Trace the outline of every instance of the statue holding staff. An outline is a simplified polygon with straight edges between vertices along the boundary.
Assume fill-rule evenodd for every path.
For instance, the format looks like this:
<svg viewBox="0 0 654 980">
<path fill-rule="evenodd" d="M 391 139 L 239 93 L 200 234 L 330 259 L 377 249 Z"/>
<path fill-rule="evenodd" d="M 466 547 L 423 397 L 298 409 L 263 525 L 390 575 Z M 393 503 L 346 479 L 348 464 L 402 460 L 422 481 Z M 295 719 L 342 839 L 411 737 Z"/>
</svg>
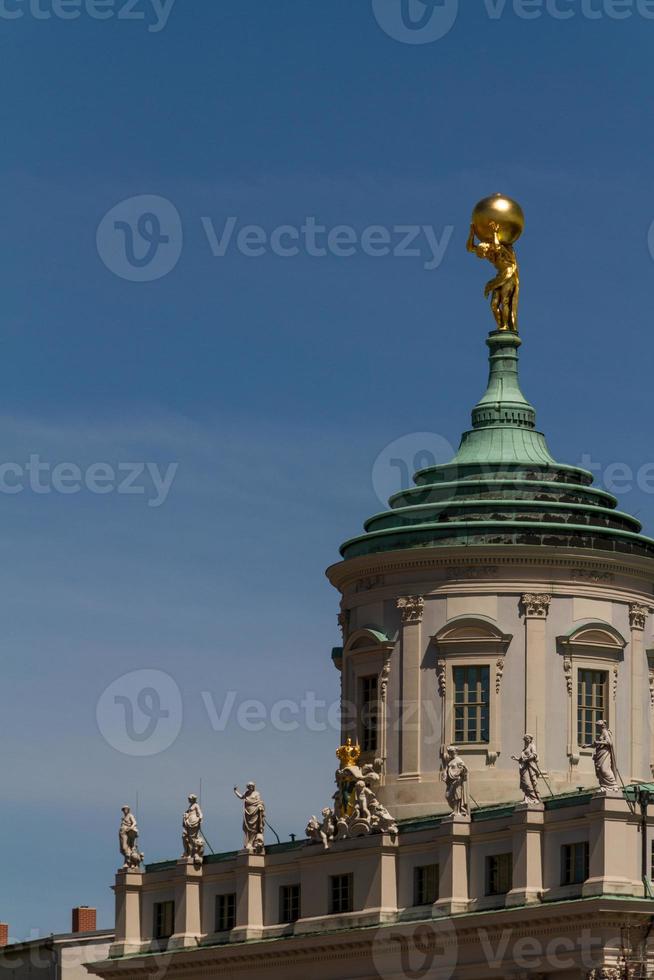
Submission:
<svg viewBox="0 0 654 980">
<path fill-rule="evenodd" d="M 541 775 L 539 765 L 538 755 L 536 749 L 534 738 L 531 734 L 524 734 L 524 747 L 520 757 L 510 757 L 519 764 L 520 788 L 523 793 L 524 798 L 523 802 L 528 805 L 534 805 L 542 802 L 538 787 L 538 780 Z"/>
<path fill-rule="evenodd" d="M 234 787 L 234 793 L 244 804 L 243 830 L 244 834 L 244 849 L 250 853 L 259 854 L 264 854 L 265 812 L 265 805 L 258 791 L 254 782 L 248 782 L 244 793 L 239 792 L 238 787 Z"/>
</svg>

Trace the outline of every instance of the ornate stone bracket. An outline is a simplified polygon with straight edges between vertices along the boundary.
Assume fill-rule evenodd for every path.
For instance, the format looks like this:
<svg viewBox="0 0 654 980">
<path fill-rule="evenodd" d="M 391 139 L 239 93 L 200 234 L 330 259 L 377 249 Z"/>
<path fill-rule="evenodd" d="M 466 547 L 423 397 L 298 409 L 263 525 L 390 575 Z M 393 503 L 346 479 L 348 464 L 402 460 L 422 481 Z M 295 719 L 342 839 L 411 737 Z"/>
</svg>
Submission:
<svg viewBox="0 0 654 980">
<path fill-rule="evenodd" d="M 445 660 L 441 659 L 437 663 L 437 677 L 438 693 L 440 697 L 444 699 L 446 697 L 447 689 L 447 664 Z"/>
<path fill-rule="evenodd" d="M 639 603 L 631 603 L 629 606 L 629 616 L 630 628 L 633 630 L 644 630 L 646 625 L 647 616 L 652 611 L 650 606 Z"/>
<path fill-rule="evenodd" d="M 380 696 L 382 703 L 386 703 L 388 686 L 391 670 L 391 655 L 389 651 L 386 657 L 384 663 L 380 676 Z"/>
<path fill-rule="evenodd" d="M 424 607 L 424 596 L 410 596 L 398 598 L 397 603 L 397 608 L 401 611 L 403 623 L 416 624 L 422 622 Z"/>
<path fill-rule="evenodd" d="M 551 594 L 543 593 L 523 593 L 522 598 L 523 612 L 526 619 L 534 618 L 541 619 L 547 618 L 552 598 Z"/>
</svg>

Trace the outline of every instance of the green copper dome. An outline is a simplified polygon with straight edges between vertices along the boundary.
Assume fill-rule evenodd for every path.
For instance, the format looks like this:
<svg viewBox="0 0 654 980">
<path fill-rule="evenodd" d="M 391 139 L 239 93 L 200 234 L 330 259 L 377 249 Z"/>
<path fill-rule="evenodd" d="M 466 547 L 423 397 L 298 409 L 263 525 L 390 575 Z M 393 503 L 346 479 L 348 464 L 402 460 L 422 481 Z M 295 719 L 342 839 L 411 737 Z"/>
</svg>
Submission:
<svg viewBox="0 0 654 980">
<path fill-rule="evenodd" d="M 610 493 L 592 487 L 593 475 L 584 469 L 557 463 L 550 454 L 544 435 L 535 429 L 535 410 L 521 392 L 518 376 L 518 349 L 522 343 L 516 333 L 495 331 L 489 335 L 490 375 L 487 390 L 472 412 L 472 429 L 464 433 L 453 461 L 416 472 L 413 487 L 395 494 L 389 501 L 390 510 L 373 516 L 364 524 L 366 534 L 347 541 L 340 550 L 344 559 L 392 550 L 446 546 L 499 545 L 548 546 L 589 549 L 654 557 L 654 540 L 641 535 L 641 522 L 617 509 L 617 500 Z"/>
</svg>

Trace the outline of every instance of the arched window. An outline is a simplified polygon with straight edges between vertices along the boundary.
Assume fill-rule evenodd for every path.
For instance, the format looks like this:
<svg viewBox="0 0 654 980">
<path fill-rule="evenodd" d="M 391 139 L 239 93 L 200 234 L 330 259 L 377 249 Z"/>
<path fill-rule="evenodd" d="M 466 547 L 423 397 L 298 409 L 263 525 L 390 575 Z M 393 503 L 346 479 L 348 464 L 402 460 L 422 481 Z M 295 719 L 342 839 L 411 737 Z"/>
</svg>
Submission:
<svg viewBox="0 0 654 980">
<path fill-rule="evenodd" d="M 448 744 L 457 744 L 463 753 L 485 753 L 487 763 L 493 766 L 501 749 L 500 695 L 506 657 L 513 635 L 504 634 L 495 623 L 484 617 L 461 616 L 450 621 L 431 639 L 437 650 L 438 689 L 443 702 L 441 740 L 443 753 Z"/>
<path fill-rule="evenodd" d="M 568 720 L 567 753 L 573 766 L 578 764 L 582 756 L 591 756 L 598 720 L 605 719 L 612 729 L 615 725 L 615 708 L 620 664 L 623 660 L 626 641 L 612 625 L 599 621 L 586 621 L 574 626 L 566 635 L 558 637 L 557 641 L 562 660 L 568 698 Z"/>
<path fill-rule="evenodd" d="M 377 757 L 386 758 L 386 704 L 387 690 L 391 672 L 392 656 L 395 644 L 385 633 L 373 626 L 356 629 L 349 637 L 343 649 L 342 661 L 343 681 L 343 738 L 349 735 L 357 740 L 361 747 L 364 760 L 369 761 Z"/>
</svg>

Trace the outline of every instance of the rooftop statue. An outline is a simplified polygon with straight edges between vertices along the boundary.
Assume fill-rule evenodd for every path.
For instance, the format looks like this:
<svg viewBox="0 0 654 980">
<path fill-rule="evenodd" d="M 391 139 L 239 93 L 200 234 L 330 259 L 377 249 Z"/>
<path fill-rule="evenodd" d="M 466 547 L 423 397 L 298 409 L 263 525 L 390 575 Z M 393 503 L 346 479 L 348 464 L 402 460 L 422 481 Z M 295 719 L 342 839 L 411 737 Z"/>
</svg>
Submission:
<svg viewBox="0 0 654 980">
<path fill-rule="evenodd" d="M 144 857 L 143 853 L 139 851 L 137 843 L 139 834 L 137 822 L 128 805 L 122 807 L 122 816 L 119 831 L 119 844 L 120 852 L 124 859 L 123 870 L 139 870 Z"/>
<path fill-rule="evenodd" d="M 312 843 L 321 843 L 327 849 L 331 841 L 365 836 L 374 832 L 395 835 L 398 830 L 395 819 L 379 801 L 375 791 L 380 782 L 384 762 L 380 758 L 359 767 L 360 747 L 348 738 L 345 744 L 338 749 L 336 753 L 342 766 L 336 772 L 336 791 L 333 796 L 334 809 L 326 808 L 322 811 L 322 823 L 313 815 L 307 827 L 307 836 Z"/>
<path fill-rule="evenodd" d="M 523 802 L 529 806 L 541 804 L 542 800 L 538 788 L 538 780 L 541 775 L 534 737 L 530 734 L 524 734 L 524 747 L 520 757 L 511 756 L 514 761 L 519 762 L 520 788 L 523 793 L 524 798 Z"/>
<path fill-rule="evenodd" d="M 449 746 L 447 750 L 447 758 L 442 776 L 446 786 L 445 792 L 447 801 L 454 816 L 468 817 L 470 813 L 469 804 L 468 779 L 468 768 L 460 757 L 456 746 Z"/>
<path fill-rule="evenodd" d="M 255 854 L 264 854 L 265 814 L 265 805 L 254 783 L 249 781 L 243 794 L 239 792 L 238 787 L 234 787 L 234 793 L 244 804 L 243 830 L 244 834 L 244 848 L 247 852 Z"/>
<path fill-rule="evenodd" d="M 607 722 L 603 720 L 597 721 L 598 735 L 593 745 L 594 749 L 593 760 L 598 781 L 601 789 L 607 791 L 619 791 L 617 772 L 617 766 L 612 733 L 608 727 Z"/>
<path fill-rule="evenodd" d="M 202 866 L 204 851 L 204 841 L 201 830 L 203 814 L 195 794 L 190 794 L 188 798 L 189 805 L 183 815 L 183 832 L 182 836 L 184 851 L 183 857 L 192 862 L 197 869 Z"/>
<path fill-rule="evenodd" d="M 497 275 L 485 285 L 484 297 L 491 296 L 491 308 L 499 331 L 518 332 L 519 269 L 514 247 L 524 228 L 524 215 L 519 204 L 511 199 L 497 194 L 479 202 L 473 212 L 471 228 L 467 243 L 467 250 L 492 263 L 497 271 Z"/>
</svg>

